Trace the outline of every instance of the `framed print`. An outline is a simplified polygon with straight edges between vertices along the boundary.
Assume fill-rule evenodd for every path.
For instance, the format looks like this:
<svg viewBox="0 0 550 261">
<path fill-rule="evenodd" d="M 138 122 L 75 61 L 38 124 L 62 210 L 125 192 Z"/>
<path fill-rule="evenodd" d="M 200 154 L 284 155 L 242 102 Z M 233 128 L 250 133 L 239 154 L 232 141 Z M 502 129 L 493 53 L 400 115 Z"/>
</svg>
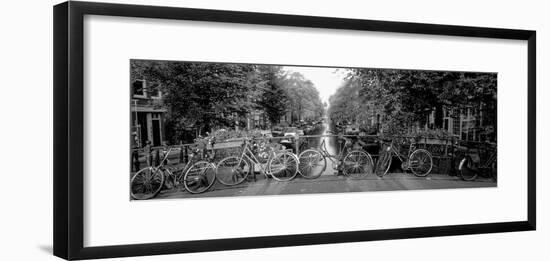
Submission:
<svg viewBox="0 0 550 261">
<path fill-rule="evenodd" d="M 535 230 L 535 207 L 535 91 L 536 31 L 212 10 L 70 1 L 54 6 L 54 254 L 67 260 L 227 250 Z"/>
</svg>

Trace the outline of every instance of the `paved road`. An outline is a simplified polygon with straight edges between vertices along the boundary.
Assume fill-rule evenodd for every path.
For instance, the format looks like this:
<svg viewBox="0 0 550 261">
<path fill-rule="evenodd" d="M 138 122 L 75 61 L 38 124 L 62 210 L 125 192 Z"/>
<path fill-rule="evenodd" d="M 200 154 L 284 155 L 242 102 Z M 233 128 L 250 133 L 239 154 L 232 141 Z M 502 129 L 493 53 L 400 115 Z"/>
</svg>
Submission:
<svg viewBox="0 0 550 261">
<path fill-rule="evenodd" d="M 317 193 L 352 192 L 375 191 L 384 191 L 426 189 L 464 188 L 485 187 L 496 187 L 496 183 L 489 179 L 479 179 L 475 181 L 466 182 L 456 177 L 446 175 L 434 174 L 422 178 L 406 173 L 390 173 L 382 178 L 372 175 L 366 177 L 362 179 L 351 179 L 343 176 L 329 175 L 324 175 L 314 180 L 310 180 L 299 177 L 289 182 L 280 182 L 271 179 L 267 179 L 262 175 L 257 175 L 257 181 L 250 180 L 233 187 L 228 187 L 217 183 L 208 191 L 202 194 L 191 194 L 183 190 L 179 189 L 164 191 L 159 194 L 156 198 L 182 198 L 205 197 L 242 196 L 267 195 Z"/>
</svg>

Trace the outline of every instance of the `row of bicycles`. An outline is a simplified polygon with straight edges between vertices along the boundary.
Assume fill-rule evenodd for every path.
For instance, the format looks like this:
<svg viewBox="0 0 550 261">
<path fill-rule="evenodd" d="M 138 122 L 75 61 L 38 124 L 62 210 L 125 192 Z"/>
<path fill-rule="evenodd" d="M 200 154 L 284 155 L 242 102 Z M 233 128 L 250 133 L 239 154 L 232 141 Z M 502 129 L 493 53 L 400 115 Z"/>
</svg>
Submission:
<svg viewBox="0 0 550 261">
<path fill-rule="evenodd" d="M 181 187 L 193 194 L 197 194 L 206 192 L 213 186 L 216 181 L 227 186 L 235 186 L 245 181 L 249 175 L 255 171 L 256 166 L 259 166 L 261 173 L 278 181 L 288 181 L 294 178 L 298 172 L 298 160 L 297 156 L 288 150 L 278 150 L 274 147 L 266 146 L 269 150 L 267 153 L 267 159 L 263 160 L 263 156 L 266 152 L 260 154 L 252 152 L 257 145 L 256 140 L 244 138 L 243 148 L 239 156 L 232 156 L 226 157 L 216 163 L 213 162 L 214 155 L 205 160 L 195 160 L 201 154 L 201 150 L 197 148 L 193 149 L 191 154 L 187 162 L 183 168 L 175 169 L 165 164 L 172 150 L 172 147 L 165 152 L 163 158 L 157 166 L 149 166 L 138 171 L 131 178 L 130 186 L 131 198 L 140 200 L 153 198 L 158 195 L 163 188 L 169 186 L 174 188 Z"/>
<path fill-rule="evenodd" d="M 401 161 L 401 170 L 409 171 L 416 176 L 425 178 L 433 169 L 433 157 L 429 151 L 418 147 L 416 141 L 407 142 L 407 149 L 403 150 L 402 144 L 393 140 L 379 140 L 381 151 L 374 157 L 360 146 L 356 146 L 356 141 L 342 135 L 335 135 L 338 141 L 338 148 L 337 153 L 331 154 L 327 148 L 327 139 L 322 138 L 319 147 L 307 149 L 296 155 L 292 151 L 272 143 L 266 138 L 244 138 L 242 148 L 238 155 L 228 156 L 214 163 L 214 156 L 201 159 L 197 156 L 201 154 L 200 149 L 194 149 L 185 165 L 177 169 L 165 163 L 172 149 L 167 150 L 159 164 L 141 169 L 132 176 L 130 185 L 131 197 L 138 200 L 155 198 L 164 188 L 184 189 L 190 193 L 197 194 L 206 192 L 217 182 L 226 186 L 235 186 L 244 182 L 251 174 L 255 178 L 255 173 L 259 172 L 266 177 L 281 182 L 286 182 L 292 180 L 298 175 L 306 179 L 315 179 L 321 176 L 329 167 L 351 179 L 359 179 L 373 173 L 383 178 L 389 171 L 394 159 Z M 479 171 L 476 167 L 471 156 L 466 154 L 460 161 L 460 173 L 464 172 L 463 180 L 473 180 Z M 487 164 L 496 164 L 496 153 L 493 160 Z"/>
</svg>

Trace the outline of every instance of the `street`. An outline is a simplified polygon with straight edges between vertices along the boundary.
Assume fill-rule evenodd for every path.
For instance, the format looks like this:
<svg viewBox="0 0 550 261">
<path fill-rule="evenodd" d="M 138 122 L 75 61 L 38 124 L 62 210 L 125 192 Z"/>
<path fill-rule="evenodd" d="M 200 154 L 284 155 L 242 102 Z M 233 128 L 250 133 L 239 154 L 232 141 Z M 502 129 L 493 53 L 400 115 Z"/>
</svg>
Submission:
<svg viewBox="0 0 550 261">
<path fill-rule="evenodd" d="M 279 182 L 272 179 L 267 179 L 262 175 L 257 175 L 257 181 L 250 179 L 236 186 L 231 187 L 225 186 L 216 182 L 209 191 L 202 194 L 192 194 L 182 189 L 165 190 L 159 194 L 156 198 L 183 198 L 206 197 L 243 196 L 295 194 L 322 193 L 356 192 L 430 189 L 466 188 L 485 187 L 496 187 L 496 183 L 490 179 L 478 179 L 474 181 L 463 181 L 458 177 L 436 174 L 431 174 L 427 177 L 420 178 L 408 173 L 389 173 L 382 178 L 375 175 L 369 175 L 363 179 L 351 179 L 343 176 L 329 175 L 325 175 L 313 180 L 304 179 L 298 175 L 295 179 L 289 182 Z"/>
</svg>

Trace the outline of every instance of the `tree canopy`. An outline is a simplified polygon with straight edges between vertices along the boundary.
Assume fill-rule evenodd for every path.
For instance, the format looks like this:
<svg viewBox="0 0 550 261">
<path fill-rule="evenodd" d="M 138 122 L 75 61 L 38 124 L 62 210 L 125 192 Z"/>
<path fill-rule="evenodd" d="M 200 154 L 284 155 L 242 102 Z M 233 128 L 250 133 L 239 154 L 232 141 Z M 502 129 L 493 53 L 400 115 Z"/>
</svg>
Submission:
<svg viewBox="0 0 550 261">
<path fill-rule="evenodd" d="M 285 75 L 283 79 L 283 85 L 288 95 L 288 100 L 287 104 L 292 113 L 293 120 L 302 120 L 305 118 L 314 118 L 323 116 L 324 112 L 324 107 L 320 98 L 319 93 L 312 82 L 304 77 L 303 75 L 297 72 L 293 72 Z"/>
<path fill-rule="evenodd" d="M 289 113 L 297 120 L 315 115 L 322 116 L 324 109 L 318 93 L 312 82 L 304 78 L 301 74 L 294 72 L 290 73 L 285 71 L 279 66 L 239 64 L 157 61 L 141 60 L 131 60 L 131 76 L 133 80 L 140 79 L 158 83 L 163 94 L 163 103 L 168 106 L 169 112 L 166 117 L 167 137 L 175 143 L 185 130 L 194 129 L 200 133 L 216 128 L 230 127 L 243 123 L 251 112 L 262 112 L 271 124 L 277 124 L 282 116 Z"/>
<path fill-rule="evenodd" d="M 376 115 L 381 115 L 389 132 L 397 132 L 404 129 L 413 122 L 422 120 L 428 112 L 435 110 L 436 116 L 435 128 L 441 128 L 443 107 L 452 108 L 462 108 L 475 105 L 496 103 L 496 73 L 480 73 L 437 71 L 401 70 L 391 69 L 349 69 L 346 81 L 330 99 L 329 116 L 339 120 L 353 121 L 362 123 Z"/>
</svg>

